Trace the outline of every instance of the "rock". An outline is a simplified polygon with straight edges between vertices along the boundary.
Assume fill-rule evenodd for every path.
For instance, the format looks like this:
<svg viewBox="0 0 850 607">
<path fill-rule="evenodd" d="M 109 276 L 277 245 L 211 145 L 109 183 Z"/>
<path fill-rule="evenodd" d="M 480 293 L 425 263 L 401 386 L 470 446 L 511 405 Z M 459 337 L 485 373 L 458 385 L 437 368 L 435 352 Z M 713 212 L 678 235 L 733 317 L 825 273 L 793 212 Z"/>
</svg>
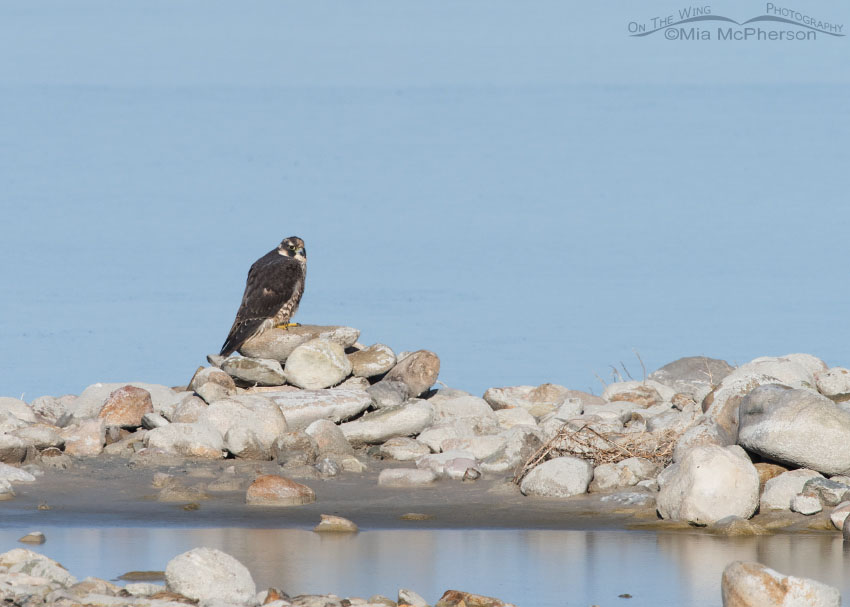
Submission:
<svg viewBox="0 0 850 607">
<path fill-rule="evenodd" d="M 19 437 L 8 434 L 0 434 L 0 463 L 19 463 L 24 461 L 27 451 L 27 442 Z"/>
<path fill-rule="evenodd" d="M 803 388 L 814 390 L 816 385 L 814 373 L 818 371 L 823 371 L 827 369 L 826 363 L 810 355 L 800 354 L 790 354 L 785 356 L 775 357 L 759 357 L 736 369 L 735 373 L 768 375 L 777 378 L 777 383 L 793 388 Z"/>
<path fill-rule="evenodd" d="M 35 476 L 23 469 L 3 463 L 0 463 L 0 481 L 4 481 L 12 483 L 21 482 L 35 482 L 36 478 Z"/>
<path fill-rule="evenodd" d="M 844 528 L 846 519 L 850 513 L 850 501 L 846 501 L 836 506 L 832 511 L 830 515 L 830 520 L 837 530 L 841 530 Z"/>
<path fill-rule="evenodd" d="M 311 488 L 284 477 L 270 474 L 258 477 L 249 487 L 246 493 L 246 502 L 251 505 L 274 506 L 287 506 L 307 504 L 316 501 L 315 493 Z"/>
<path fill-rule="evenodd" d="M 322 514 L 320 522 L 313 530 L 316 532 L 331 532 L 335 533 L 339 532 L 348 533 L 357 532 L 358 528 L 356 524 L 345 518 L 333 515 Z"/>
<path fill-rule="evenodd" d="M 700 403 L 710 391 L 720 384 L 724 378 L 734 370 L 726 361 L 701 356 L 681 358 L 662 367 L 649 375 L 648 379 L 656 381 L 671 388 L 676 392 L 685 394 L 693 398 L 695 402 Z"/>
<path fill-rule="evenodd" d="M 339 426 L 328 420 L 316 420 L 307 427 L 305 431 L 308 435 L 312 436 L 316 443 L 320 455 L 326 455 L 330 454 L 346 456 L 354 454 L 354 451 Z"/>
<path fill-rule="evenodd" d="M 850 413 L 843 411 L 827 398 L 810 390 L 788 389 L 778 385 L 765 385 L 754 390 L 741 401 L 740 416 L 739 444 L 747 449 L 770 459 L 812 469 L 827 474 L 841 474 L 850 471 L 850 451 L 845 446 L 850 443 Z"/>
<path fill-rule="evenodd" d="M 500 451 L 506 443 L 506 439 L 501 436 L 495 435 L 493 436 L 479 436 L 455 438 L 451 438 L 444 440 L 441 444 L 441 451 L 461 450 L 469 452 L 477 459 L 485 459 Z"/>
<path fill-rule="evenodd" d="M 210 498 L 201 486 L 190 486 L 178 481 L 177 479 L 170 479 L 161 489 L 157 499 L 162 502 L 194 502 Z"/>
<path fill-rule="evenodd" d="M 508 429 L 521 425 L 536 427 L 536 419 L 527 410 L 520 408 L 513 408 L 511 409 L 503 409 L 495 412 L 495 415 L 501 428 Z"/>
<path fill-rule="evenodd" d="M 36 415 L 32 408 L 23 401 L 12 397 L 0 397 L 0 413 L 5 413 L 10 414 L 21 421 L 34 424 L 37 420 Z"/>
<path fill-rule="evenodd" d="M 382 443 L 393 437 L 415 435 L 432 423 L 434 414 L 432 406 L 427 401 L 411 401 L 406 405 L 388 408 L 365 414 L 360 418 L 351 422 L 343 423 L 340 427 L 344 435 L 352 444 L 373 444 Z"/>
<path fill-rule="evenodd" d="M 154 411 L 150 393 L 146 390 L 130 385 L 126 385 L 110 393 L 97 416 L 108 426 L 119 426 L 127 428 L 141 427 L 142 416 L 147 413 L 153 413 Z"/>
<path fill-rule="evenodd" d="M 50 396 L 43 396 L 35 399 L 30 403 L 30 407 L 35 414 L 40 418 L 45 421 L 55 425 L 67 412 L 66 405 L 66 401 L 75 399 L 76 397 L 64 400 Z"/>
<path fill-rule="evenodd" d="M 277 360 L 231 356 L 223 361 L 221 368 L 235 380 L 238 380 L 241 384 L 263 386 L 279 386 L 286 383 L 286 377 L 283 369 Z"/>
<path fill-rule="evenodd" d="M 696 424 L 688 429 L 684 433 L 677 442 L 673 454 L 673 462 L 679 463 L 689 451 L 696 447 L 705 446 L 715 446 L 724 447 L 729 446 L 734 443 L 729 442 L 729 434 L 720 427 L 720 425 L 709 419 Z"/>
<path fill-rule="evenodd" d="M 670 402 L 675 393 L 673 389 L 658 382 L 648 380 L 644 381 L 631 381 L 619 382 L 607 385 L 601 397 L 607 402 L 631 402 L 638 408 L 647 408 L 665 402 Z"/>
<path fill-rule="evenodd" d="M 802 493 L 806 482 L 814 478 L 823 478 L 817 471 L 806 469 L 800 469 L 785 472 L 767 481 L 760 499 L 760 507 L 761 511 L 778 510 L 790 510 L 791 502 L 795 495 Z"/>
<path fill-rule="evenodd" d="M 431 485 L 436 481 L 437 476 L 431 469 L 421 469 L 393 468 L 382 470 L 379 475 L 378 480 L 378 486 L 395 487 L 415 487 Z"/>
<path fill-rule="evenodd" d="M 145 436 L 144 443 L 147 447 L 178 455 L 211 459 L 220 459 L 225 455 L 223 438 L 219 432 L 210 426 L 203 424 L 172 423 L 166 426 L 150 430 Z"/>
<path fill-rule="evenodd" d="M 775 464 L 762 462 L 754 463 L 754 465 L 759 475 L 760 487 L 760 493 L 763 492 L 767 481 L 777 477 L 783 473 L 788 471 L 788 469 L 782 466 Z"/>
<path fill-rule="evenodd" d="M 486 391 L 483 397 L 494 410 L 517 408 L 525 409 L 536 418 L 540 418 L 557 410 L 570 399 L 575 399 L 579 409 L 575 415 L 581 414 L 581 410 L 585 405 L 602 404 L 606 401 L 598 397 L 579 391 L 569 390 L 565 387 L 553 384 L 543 384 L 537 387 L 531 386 L 518 386 L 499 388 L 491 388 Z"/>
<path fill-rule="evenodd" d="M 368 379 L 360 377 L 351 376 L 337 386 L 337 388 L 344 389 L 360 390 L 365 391 L 372 386 L 371 385 Z"/>
<path fill-rule="evenodd" d="M 359 330 L 349 327 L 337 326 L 302 325 L 285 329 L 271 329 L 245 342 L 239 351 L 245 356 L 278 360 L 282 363 L 286 362 L 289 356 L 298 346 L 315 339 L 322 339 L 336 343 L 345 348 L 353 346 L 359 337 Z"/>
<path fill-rule="evenodd" d="M 351 364 L 346 357 L 343 346 L 329 340 L 315 339 L 298 346 L 287 359 L 284 372 L 288 382 L 301 388 L 314 390 L 326 388 L 336 385 L 346 378 L 351 372 Z"/>
<path fill-rule="evenodd" d="M 481 476 L 481 471 L 475 458 L 454 458 L 444 462 L 443 471 L 442 476 L 452 480 L 475 481 Z"/>
<path fill-rule="evenodd" d="M 480 462 L 479 467 L 484 473 L 499 474 L 509 473 L 513 475 L 543 444 L 541 433 L 537 428 L 529 426 L 517 426 L 501 434 L 505 440 L 502 448 Z"/>
<path fill-rule="evenodd" d="M 177 404 L 181 400 L 182 396 L 170 388 L 166 386 L 141 382 L 125 382 L 123 383 L 97 383 L 89 386 L 68 406 L 68 410 L 73 414 L 74 422 L 84 419 L 93 418 L 97 416 L 110 394 L 116 390 L 127 385 L 146 390 L 150 395 L 154 411 L 163 415 L 168 419 Z"/>
<path fill-rule="evenodd" d="M 406 605 L 410 607 L 429 607 L 428 603 L 417 593 L 408 589 L 399 589 L 398 594 L 398 605 Z"/>
<path fill-rule="evenodd" d="M 31 445 L 37 449 L 41 450 L 53 447 L 61 448 L 64 444 L 64 440 L 61 436 L 59 430 L 54 426 L 39 423 L 24 427 L 13 431 L 12 435 L 17 437 L 24 441 L 27 445 Z M 3 439 L 0 439 L 1 444 Z M 0 456 L 1 461 L 3 456 Z"/>
<path fill-rule="evenodd" d="M 723 572 L 721 584 L 722 603 L 724 607 L 794 607 L 798 606 L 817 607 L 840 607 L 840 592 L 836 589 L 811 579 L 786 576 L 759 563 L 736 561 L 726 566 Z"/>
<path fill-rule="evenodd" d="M 846 500 L 850 500 L 850 486 L 833 480 L 815 477 L 808 479 L 802 489 L 801 493 L 815 495 L 823 506 L 835 506 Z"/>
<path fill-rule="evenodd" d="M 256 437 L 263 449 L 268 451 L 279 436 L 289 430 L 285 417 L 275 402 L 263 396 L 246 394 L 227 398 L 219 400 L 209 405 L 203 410 L 199 419 L 199 424 L 205 424 L 216 430 L 220 435 L 225 436 L 232 430 L 240 429 L 241 436 L 245 437 L 245 431 L 250 430 Z"/>
<path fill-rule="evenodd" d="M 810 494 L 803 494 L 802 493 L 794 496 L 791 501 L 791 511 L 806 515 L 812 515 L 822 511 L 823 507 L 817 496 Z"/>
<path fill-rule="evenodd" d="M 224 442 L 226 450 L 238 459 L 259 460 L 263 461 L 272 459 L 271 446 L 263 443 L 257 435 L 254 429 L 244 426 L 234 426 L 228 430 L 224 437 Z"/>
<path fill-rule="evenodd" d="M 23 543 L 38 544 L 43 544 L 46 540 L 45 536 L 42 532 L 38 531 L 34 531 L 27 534 L 19 539 L 18 541 Z"/>
<path fill-rule="evenodd" d="M 407 385 L 411 396 L 416 397 L 424 393 L 436 382 L 440 368 L 440 360 L 436 354 L 426 349 L 414 352 L 398 362 L 387 374 L 384 379 L 401 381 Z"/>
<path fill-rule="evenodd" d="M 383 380 L 371 386 L 366 390 L 372 398 L 373 403 L 376 408 L 385 408 L 400 405 L 409 398 L 409 389 L 405 383 L 400 381 L 387 380 Z"/>
<path fill-rule="evenodd" d="M 0 479 L 0 501 L 6 501 L 12 499 L 15 495 L 14 489 L 9 481 L 4 480 Z"/>
<path fill-rule="evenodd" d="M 270 398 L 279 406 L 286 419 L 289 429 L 294 430 L 306 428 L 312 422 L 319 419 L 328 419 L 334 422 L 340 422 L 359 414 L 370 406 L 373 401 L 367 392 L 360 390 L 347 390 L 338 388 L 325 390 L 301 390 L 265 393 L 265 397 Z"/>
<path fill-rule="evenodd" d="M 708 527 L 708 531 L 712 534 L 733 537 L 764 535 L 770 533 L 770 530 L 749 520 L 735 516 L 727 516 Z"/>
<path fill-rule="evenodd" d="M 658 475 L 659 466 L 647 459 L 633 457 L 616 463 L 599 465 L 594 469 L 593 480 L 589 486 L 589 492 L 595 492 L 634 486 L 640 481 L 653 479 Z"/>
<path fill-rule="evenodd" d="M 392 349 L 383 344 L 378 343 L 348 355 L 352 370 L 354 376 L 367 378 L 374 377 L 385 373 L 395 366 L 397 361 L 395 354 Z"/>
<path fill-rule="evenodd" d="M 595 416 L 605 420 L 616 420 L 620 425 L 631 419 L 633 412 L 639 409 L 639 405 L 630 401 L 614 401 L 599 405 L 589 405 L 584 407 L 583 417 Z"/>
<path fill-rule="evenodd" d="M 835 367 L 813 373 L 817 389 L 822 394 L 835 401 L 844 401 L 850 399 L 850 370 L 842 367 Z"/>
<path fill-rule="evenodd" d="M 706 396 L 701 405 L 708 421 L 714 422 L 722 432 L 722 437 L 724 444 L 733 444 L 737 443 L 739 420 L 739 407 L 742 399 L 757 387 L 777 383 L 778 379 L 770 375 L 743 372 L 740 367 L 725 378 L 717 388 Z"/>
<path fill-rule="evenodd" d="M 204 602 L 216 600 L 238 604 L 253 603 L 256 587 L 249 571 L 244 565 L 231 556 L 219 550 L 204 547 L 200 547 L 178 555 L 168 562 L 165 573 L 167 589 L 192 599 Z"/>
<path fill-rule="evenodd" d="M 0 554 L 0 570 L 6 568 L 5 573 L 21 573 L 55 582 L 63 586 L 70 586 L 76 583 L 77 579 L 61 565 L 57 562 L 45 556 L 23 548 L 17 548 L 4 553 Z"/>
<path fill-rule="evenodd" d="M 170 422 L 161 415 L 157 413 L 147 413 L 141 417 L 142 427 L 147 430 L 167 426 Z"/>
<path fill-rule="evenodd" d="M 682 461 L 667 468 L 658 478 L 660 489 L 657 499 L 658 512 L 662 518 L 686 521 L 699 525 L 707 525 L 731 515 L 749 518 L 755 511 L 759 503 L 759 484 L 758 473 L 743 450 L 737 446 L 727 447 L 703 446 L 693 448 L 683 457 Z"/>
<path fill-rule="evenodd" d="M 207 403 L 211 403 L 226 397 L 232 396 L 237 394 L 237 388 L 233 379 L 228 373 L 217 367 L 206 367 L 198 370 L 189 385 L 189 389 L 195 392 Z"/>
<path fill-rule="evenodd" d="M 589 462 L 575 457 L 566 456 L 552 459 L 538 465 L 527 474 L 520 484 L 520 490 L 525 495 L 530 495 L 554 497 L 568 497 L 585 493 L 592 478 L 593 468 Z"/>
<path fill-rule="evenodd" d="M 196 396 L 188 396 L 180 401 L 177 405 L 173 413 L 170 421 L 178 423 L 194 423 L 198 421 L 201 415 L 207 408 L 207 404 L 203 399 Z"/>
<path fill-rule="evenodd" d="M 166 591 L 166 587 L 163 585 L 146 582 L 138 582 L 136 583 L 130 583 L 125 585 L 124 588 L 129 595 L 136 597 L 145 597 Z"/>
<path fill-rule="evenodd" d="M 492 420 L 494 425 L 498 423 L 496 415 L 494 411 L 486 401 L 477 397 L 469 395 L 456 398 L 439 398 L 436 396 L 428 401 L 432 405 L 434 412 L 434 422 L 438 423 L 446 421 L 451 421 L 461 418 L 476 418 L 474 419 L 486 418 Z"/>
<path fill-rule="evenodd" d="M 419 441 L 406 437 L 392 437 L 379 447 L 379 454 L 384 458 L 399 461 L 414 461 L 421 457 L 430 453 L 431 449 Z"/>
<path fill-rule="evenodd" d="M 453 590 L 447 590 L 435 605 L 435 607 L 517 607 L 509 603 L 504 602 L 496 598 L 459 591 Z"/>
<path fill-rule="evenodd" d="M 103 450 L 106 439 L 106 426 L 103 419 L 83 419 L 76 425 L 64 428 L 60 433 L 65 445 L 64 450 L 67 455 L 83 457 L 91 457 L 99 455 Z"/>
<path fill-rule="evenodd" d="M 314 438 L 303 431 L 284 433 L 274 443 L 271 450 L 273 458 L 281 465 L 286 467 L 301 466 L 307 465 L 311 466 L 316 462 L 318 454 L 318 446 Z"/>
</svg>

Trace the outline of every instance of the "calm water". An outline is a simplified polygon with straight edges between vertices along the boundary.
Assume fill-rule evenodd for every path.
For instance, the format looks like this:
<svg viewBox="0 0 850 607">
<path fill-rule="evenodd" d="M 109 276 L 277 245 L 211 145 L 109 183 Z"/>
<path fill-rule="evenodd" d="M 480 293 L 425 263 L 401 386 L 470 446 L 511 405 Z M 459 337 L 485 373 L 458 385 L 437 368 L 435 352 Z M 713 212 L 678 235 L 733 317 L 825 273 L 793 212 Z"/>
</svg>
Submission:
<svg viewBox="0 0 850 607">
<path fill-rule="evenodd" d="M 660 534 L 630 531 L 416 530 L 372 530 L 349 536 L 329 536 L 298 529 L 44 528 L 48 541 L 34 549 L 60 561 L 77 576 L 93 575 L 110 579 L 132 570 L 163 570 L 169 559 L 196 546 L 216 547 L 234 555 L 250 569 L 259 589 L 274 585 L 290 593 L 330 593 L 367 598 L 376 593 L 395 598 L 399 587 L 411 588 L 433 603 L 449 588 L 501 597 L 524 607 L 552 607 L 627 604 L 653 606 L 708 607 L 720 604 L 720 578 L 723 568 L 732 560 L 759 561 L 783 573 L 817 579 L 840 588 L 846 598 L 850 587 L 846 557 L 840 536 L 803 535 L 724 539 L 695 534 Z M 0 551 L 22 546 L 15 542 L 24 529 L 0 529 Z M 626 602 L 617 595 L 629 592 L 634 598 Z"/>
</svg>

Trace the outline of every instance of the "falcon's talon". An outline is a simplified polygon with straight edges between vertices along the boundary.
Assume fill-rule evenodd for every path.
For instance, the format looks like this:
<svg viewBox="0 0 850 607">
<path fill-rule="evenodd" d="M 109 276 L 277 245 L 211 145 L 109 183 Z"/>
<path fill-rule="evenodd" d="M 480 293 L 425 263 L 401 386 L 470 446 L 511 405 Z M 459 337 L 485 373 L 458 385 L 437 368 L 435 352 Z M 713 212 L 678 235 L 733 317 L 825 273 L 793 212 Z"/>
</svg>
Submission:
<svg viewBox="0 0 850 607">
<path fill-rule="evenodd" d="M 275 327 L 273 328 L 279 329 L 286 330 L 291 327 L 301 327 L 300 323 L 280 323 L 282 324 L 275 325 Z"/>
</svg>

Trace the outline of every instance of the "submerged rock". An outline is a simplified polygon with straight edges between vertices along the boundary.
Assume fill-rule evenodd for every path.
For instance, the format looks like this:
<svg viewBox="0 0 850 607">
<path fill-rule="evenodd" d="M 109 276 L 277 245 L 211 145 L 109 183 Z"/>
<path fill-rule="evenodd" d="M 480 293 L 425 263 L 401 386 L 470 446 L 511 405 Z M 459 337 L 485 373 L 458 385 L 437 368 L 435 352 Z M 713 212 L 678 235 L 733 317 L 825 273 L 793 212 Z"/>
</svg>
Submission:
<svg viewBox="0 0 850 607">
<path fill-rule="evenodd" d="M 348 519 L 339 516 L 323 514 L 322 513 L 320 522 L 313 530 L 316 532 L 348 533 L 357 532 L 358 528 L 357 525 Z"/>
</svg>

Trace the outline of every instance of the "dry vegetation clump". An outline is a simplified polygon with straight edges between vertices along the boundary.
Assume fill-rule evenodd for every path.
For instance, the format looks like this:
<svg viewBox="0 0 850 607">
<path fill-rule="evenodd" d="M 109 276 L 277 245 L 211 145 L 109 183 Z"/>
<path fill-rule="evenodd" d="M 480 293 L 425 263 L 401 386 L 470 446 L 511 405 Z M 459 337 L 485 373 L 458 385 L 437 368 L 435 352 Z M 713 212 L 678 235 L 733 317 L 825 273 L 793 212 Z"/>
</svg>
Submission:
<svg viewBox="0 0 850 607">
<path fill-rule="evenodd" d="M 646 458 L 664 468 L 672 462 L 673 450 L 683 431 L 667 430 L 652 433 L 647 431 L 630 433 L 612 432 L 600 432 L 585 424 L 576 429 L 565 423 L 556 434 L 534 453 L 530 457 L 514 477 L 513 482 L 518 484 L 531 469 L 547 460 L 563 456 L 575 456 L 589 461 L 595 466 L 607 463 L 616 463 L 632 457 Z"/>
</svg>

